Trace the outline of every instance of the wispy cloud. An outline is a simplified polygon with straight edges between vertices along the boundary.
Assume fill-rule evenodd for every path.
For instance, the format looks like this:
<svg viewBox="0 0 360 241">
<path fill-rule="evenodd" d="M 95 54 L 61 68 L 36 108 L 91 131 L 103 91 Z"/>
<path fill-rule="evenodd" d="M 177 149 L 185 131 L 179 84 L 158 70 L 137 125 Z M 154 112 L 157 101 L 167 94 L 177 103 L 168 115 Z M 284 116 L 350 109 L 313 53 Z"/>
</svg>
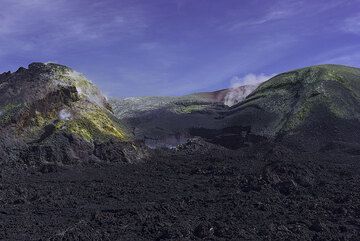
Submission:
<svg viewBox="0 0 360 241">
<path fill-rule="evenodd" d="M 0 41 L 12 42 L 12 46 L 14 46 L 12 39 L 19 43 L 16 47 L 23 44 L 21 42 L 34 45 L 38 49 L 44 46 L 48 48 L 52 46 L 65 45 L 76 42 L 86 42 L 102 40 L 110 41 L 128 37 L 133 35 L 140 34 L 147 27 L 142 10 L 134 5 L 128 5 L 124 4 L 117 8 L 111 8 L 104 3 L 89 2 L 85 5 L 79 1 L 63 0 L 54 1 L 48 0 L 4 0 L 2 3 L 2 11 L 0 15 Z"/>
<path fill-rule="evenodd" d="M 271 10 L 268 12 L 263 16 L 258 17 L 251 20 L 242 21 L 231 24 L 228 28 L 229 31 L 233 31 L 240 28 L 264 24 L 272 21 L 284 19 L 292 15 L 292 12 L 288 10 Z"/>
<path fill-rule="evenodd" d="M 347 65 L 356 67 L 360 67 L 360 51 L 355 53 L 350 54 L 342 55 L 332 58 L 326 61 L 329 63 L 333 63 Z"/>
<path fill-rule="evenodd" d="M 241 76 L 234 80 L 243 84 L 261 81 L 265 77 L 258 74 L 245 78 L 246 73 L 268 73 L 285 71 L 290 68 L 314 64 L 318 62 L 331 62 L 355 65 L 359 62 L 359 49 L 332 51 L 337 48 L 356 44 L 359 31 L 358 6 L 359 0 L 289 0 L 255 1 L 157 0 L 153 1 L 141 0 L 0 0 L 2 8 L 0 14 L 0 65 L 3 71 L 14 70 L 33 61 L 57 60 L 63 64 L 71 66 L 87 75 L 111 95 L 149 95 L 156 94 L 177 95 L 200 91 L 205 91 L 229 87 L 229 79 L 233 76 Z M 335 24 L 343 23 L 341 31 L 331 28 Z"/>
<path fill-rule="evenodd" d="M 240 19 L 229 23 L 223 28 L 229 31 L 233 31 L 244 28 L 249 27 L 254 27 L 259 25 L 268 24 L 277 21 L 286 20 L 293 17 L 299 16 L 304 17 L 316 15 L 334 8 L 347 3 L 347 1 L 336 1 L 332 0 L 326 1 L 310 1 L 312 2 L 304 1 L 299 1 L 292 0 L 288 1 L 277 1 L 263 11 L 262 14 L 252 18 L 243 20 L 241 16 L 239 16 Z"/>
<path fill-rule="evenodd" d="M 172 85 L 173 81 L 170 81 L 170 85 L 163 85 L 162 88 L 165 92 L 171 95 L 176 95 L 204 91 L 208 91 L 216 89 L 220 84 L 224 87 L 229 87 L 229 79 L 240 72 L 239 77 L 244 75 L 240 73 L 261 72 L 264 67 L 268 64 L 276 61 L 282 58 L 286 55 L 287 50 L 291 49 L 297 42 L 296 38 L 286 35 L 279 35 L 275 34 L 262 39 L 245 43 L 237 48 L 231 50 L 231 53 L 215 58 L 209 59 L 196 68 L 189 71 L 185 71 L 177 80 L 177 84 L 176 88 Z"/>
<path fill-rule="evenodd" d="M 350 17 L 345 19 L 342 26 L 341 27 L 342 30 L 346 32 L 356 34 L 360 34 L 360 13 L 359 15 Z"/>
<path fill-rule="evenodd" d="M 239 29 L 243 29 L 245 27 L 252 27 L 265 24 L 270 23 L 274 21 L 286 19 L 296 14 L 299 10 L 299 5 L 301 2 L 292 1 L 288 1 L 284 4 L 283 2 L 276 2 L 269 7 L 257 12 L 262 14 L 255 16 L 251 18 L 244 18 L 240 14 L 238 19 L 227 24 L 224 28 L 229 31 L 234 31 Z M 261 7 L 258 8 L 261 9 Z"/>
<path fill-rule="evenodd" d="M 360 67 L 360 45 L 352 45 L 348 46 L 334 49 L 318 56 L 314 59 L 315 62 L 311 64 L 339 64 L 357 67 Z"/>
</svg>

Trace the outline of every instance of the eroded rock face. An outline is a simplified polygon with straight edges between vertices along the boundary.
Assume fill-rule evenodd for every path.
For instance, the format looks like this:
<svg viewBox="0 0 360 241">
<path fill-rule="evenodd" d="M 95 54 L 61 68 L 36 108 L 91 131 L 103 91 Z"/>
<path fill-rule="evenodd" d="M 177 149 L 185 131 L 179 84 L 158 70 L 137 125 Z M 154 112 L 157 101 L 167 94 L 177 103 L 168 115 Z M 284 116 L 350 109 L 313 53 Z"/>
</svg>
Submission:
<svg viewBox="0 0 360 241">
<path fill-rule="evenodd" d="M 27 69 L 21 68 L 14 73 L 8 72 L 0 75 L 0 125 L 1 131 L 0 135 L 4 141 L 1 145 L 14 159 L 18 158 L 29 164 L 45 162 L 60 162 L 67 164 L 87 160 L 96 160 L 105 156 L 95 156 L 97 144 L 94 143 L 102 143 L 116 140 L 123 142 L 131 140 L 131 136 L 113 114 L 109 104 L 98 88 L 79 73 L 65 66 L 54 64 L 32 63 Z M 15 139 L 18 145 L 12 147 Z"/>
</svg>

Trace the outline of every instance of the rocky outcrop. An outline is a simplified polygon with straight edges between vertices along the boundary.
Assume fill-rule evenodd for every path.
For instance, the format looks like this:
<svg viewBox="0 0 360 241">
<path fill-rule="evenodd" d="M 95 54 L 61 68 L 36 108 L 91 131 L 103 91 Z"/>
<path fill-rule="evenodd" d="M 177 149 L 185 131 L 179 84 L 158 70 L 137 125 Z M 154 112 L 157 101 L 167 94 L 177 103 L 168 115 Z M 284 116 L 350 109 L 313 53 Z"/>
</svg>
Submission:
<svg viewBox="0 0 360 241">
<path fill-rule="evenodd" d="M 14 73 L 8 72 L 0 75 L 0 125 L 1 131 L 0 136 L 4 141 L 1 148 L 12 155 L 14 159 L 18 159 L 30 164 L 48 162 L 61 162 L 65 164 L 74 163 L 86 160 L 93 161 L 99 160 L 107 161 L 104 155 L 95 155 L 99 152 L 96 148 L 102 143 L 115 141 L 125 143 L 132 140 L 132 136 L 113 114 L 111 107 L 106 98 L 101 94 L 100 90 L 81 74 L 65 66 L 54 64 L 32 63 L 27 69 L 21 68 Z M 123 157 L 120 161 L 131 161 Z M 17 142 L 16 147 L 9 144 Z"/>
</svg>

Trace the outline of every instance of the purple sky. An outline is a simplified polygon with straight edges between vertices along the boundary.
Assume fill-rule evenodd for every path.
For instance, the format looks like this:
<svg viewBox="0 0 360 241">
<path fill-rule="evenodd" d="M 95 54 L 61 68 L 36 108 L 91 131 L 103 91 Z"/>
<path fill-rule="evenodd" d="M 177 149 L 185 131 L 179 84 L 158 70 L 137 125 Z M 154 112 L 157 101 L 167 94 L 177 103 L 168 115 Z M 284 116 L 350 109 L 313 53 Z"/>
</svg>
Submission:
<svg viewBox="0 0 360 241">
<path fill-rule="evenodd" d="M 83 73 L 94 82 L 109 96 L 168 95 L 179 95 L 199 91 L 213 90 L 228 87 L 235 82 L 248 82 L 258 76 L 262 79 L 267 76 L 300 67 L 323 63 L 334 63 L 360 67 L 360 0 L 305 0 L 301 1 L 249 0 L 67 0 L 0 0 L 0 71 L 15 70 L 20 66 L 26 66 L 31 62 L 54 62 L 67 65 Z"/>
</svg>

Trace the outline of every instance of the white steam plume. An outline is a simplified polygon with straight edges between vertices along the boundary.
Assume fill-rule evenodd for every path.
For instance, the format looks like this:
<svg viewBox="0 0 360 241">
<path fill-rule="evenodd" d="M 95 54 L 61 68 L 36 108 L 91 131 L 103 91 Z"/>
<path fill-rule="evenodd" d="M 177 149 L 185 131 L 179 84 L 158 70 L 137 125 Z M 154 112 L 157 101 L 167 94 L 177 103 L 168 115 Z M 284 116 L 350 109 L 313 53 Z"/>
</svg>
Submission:
<svg viewBox="0 0 360 241">
<path fill-rule="evenodd" d="M 249 95 L 258 87 L 260 83 L 267 81 L 269 79 L 275 75 L 270 75 L 260 74 L 258 75 L 250 73 L 243 77 L 240 77 L 236 76 L 231 79 L 231 87 L 226 95 L 224 99 L 224 105 L 231 106 L 232 106 L 242 101 Z"/>
<path fill-rule="evenodd" d="M 89 101 L 103 107 L 104 105 L 104 101 L 106 101 L 106 97 L 102 95 L 102 94 L 93 84 L 90 80 L 86 79 L 86 77 L 82 74 L 76 71 L 72 70 L 71 70 L 66 73 L 66 74 L 68 78 L 79 81 L 78 82 L 78 83 L 82 83 L 81 85 L 77 84 L 76 86 L 77 92 L 81 95 L 85 96 Z"/>
<path fill-rule="evenodd" d="M 68 111 L 64 109 L 62 109 L 59 113 L 59 117 L 61 120 L 65 120 L 66 121 L 71 119 L 72 117 L 71 113 Z"/>
<path fill-rule="evenodd" d="M 231 84 L 232 89 L 233 88 L 246 85 L 258 85 L 261 83 L 266 81 L 274 76 L 275 76 L 275 74 L 267 75 L 262 73 L 257 75 L 252 73 L 251 73 L 249 74 L 248 74 L 243 77 L 235 76 L 230 80 Z"/>
</svg>

